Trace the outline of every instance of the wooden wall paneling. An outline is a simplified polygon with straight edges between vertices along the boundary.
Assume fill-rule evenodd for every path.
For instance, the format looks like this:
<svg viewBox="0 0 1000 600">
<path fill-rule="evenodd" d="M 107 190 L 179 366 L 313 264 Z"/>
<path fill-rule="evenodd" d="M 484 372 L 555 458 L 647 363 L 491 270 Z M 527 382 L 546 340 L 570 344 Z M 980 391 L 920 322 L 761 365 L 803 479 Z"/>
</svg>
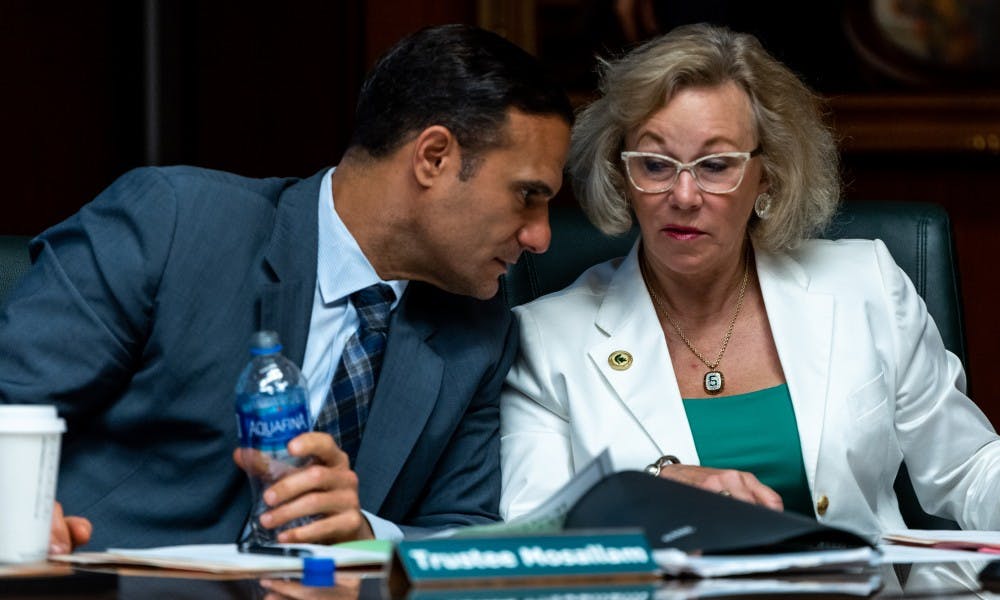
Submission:
<svg viewBox="0 0 1000 600">
<path fill-rule="evenodd" d="M 6 0 L 0 4 L 0 74 L 6 91 L 0 98 L 0 130 L 3 134 L 0 159 L 7 187 L 0 233 L 32 235 L 72 214 L 82 204 L 106 186 L 118 174 L 135 165 L 142 144 L 141 91 L 132 84 L 140 79 L 141 37 L 132 24 L 139 21 L 141 4 L 129 1 L 41 2 L 30 0 Z"/>
<path fill-rule="evenodd" d="M 536 24 L 536 0 L 509 0 L 505 2 L 497 2 L 493 0 L 477 0 L 476 22 L 478 26 L 495 32 L 533 54 L 537 54 L 539 41 Z"/>
<path fill-rule="evenodd" d="M 263 0 L 202 2 L 174 0 L 157 2 L 161 27 L 159 55 L 162 78 L 160 89 L 162 113 L 152 116 L 162 123 L 162 163 L 185 163 L 232 171 L 251 176 L 308 175 L 323 167 L 335 164 L 349 141 L 356 96 L 363 72 L 360 0 L 334 3 L 314 0 L 280 4 Z"/>
<path fill-rule="evenodd" d="M 898 153 L 924 152 L 985 153 L 1000 155 L 1000 93 L 938 94 L 860 94 L 833 96 L 830 100 L 843 151 L 849 153 L 887 152 Z"/>
<path fill-rule="evenodd" d="M 402 37 L 425 26 L 449 23 L 476 24 L 476 0 L 380 0 L 376 2 L 363 2 L 365 40 L 364 44 L 365 66 L 367 71 L 384 52 Z"/>
<path fill-rule="evenodd" d="M 0 3 L 0 72 L 13 91 L 0 98 L 0 123 L 6 141 L 0 156 L 12 188 L 1 232 L 32 235 L 72 214 L 127 169 L 144 164 L 189 164 L 231 170 L 251 176 L 308 175 L 337 161 L 349 141 L 357 92 L 365 69 L 363 0 L 301 0 L 292 4 L 259 0 L 198 2 L 194 0 L 95 0 L 90 2 L 11 0 Z"/>
</svg>

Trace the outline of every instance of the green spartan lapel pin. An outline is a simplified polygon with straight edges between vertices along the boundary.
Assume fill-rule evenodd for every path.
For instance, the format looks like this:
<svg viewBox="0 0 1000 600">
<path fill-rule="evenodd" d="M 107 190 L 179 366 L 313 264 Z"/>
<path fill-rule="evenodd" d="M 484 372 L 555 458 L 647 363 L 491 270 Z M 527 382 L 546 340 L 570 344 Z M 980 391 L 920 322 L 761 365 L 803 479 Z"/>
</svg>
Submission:
<svg viewBox="0 0 1000 600">
<path fill-rule="evenodd" d="M 633 362 L 633 357 L 629 352 L 622 350 L 618 350 L 611 353 L 608 358 L 608 362 L 611 368 L 618 371 L 623 371 L 629 369 Z"/>
</svg>

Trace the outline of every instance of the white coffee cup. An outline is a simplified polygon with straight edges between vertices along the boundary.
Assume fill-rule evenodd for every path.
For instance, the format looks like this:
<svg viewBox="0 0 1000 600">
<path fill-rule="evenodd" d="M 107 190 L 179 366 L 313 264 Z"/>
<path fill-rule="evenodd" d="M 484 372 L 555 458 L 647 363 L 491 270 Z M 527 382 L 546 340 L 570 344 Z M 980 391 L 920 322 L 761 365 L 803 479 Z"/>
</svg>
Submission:
<svg viewBox="0 0 1000 600">
<path fill-rule="evenodd" d="M 54 407 L 41 405 L 0 405 L 0 563 L 20 563 L 44 560 L 48 552 L 52 515 L 58 471 L 61 437 L 66 428 L 64 420 L 58 417 Z"/>
</svg>

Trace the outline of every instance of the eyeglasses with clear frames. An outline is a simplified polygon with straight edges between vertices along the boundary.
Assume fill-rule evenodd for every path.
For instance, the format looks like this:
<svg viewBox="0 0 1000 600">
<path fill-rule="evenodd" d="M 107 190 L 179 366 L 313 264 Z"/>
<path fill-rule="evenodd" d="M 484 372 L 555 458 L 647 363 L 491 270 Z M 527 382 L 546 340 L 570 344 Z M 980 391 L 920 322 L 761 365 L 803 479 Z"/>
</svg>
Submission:
<svg viewBox="0 0 1000 600">
<path fill-rule="evenodd" d="M 639 191 L 646 193 L 663 193 L 669 191 L 676 183 L 682 171 L 689 171 L 693 177 L 697 186 L 704 192 L 716 194 L 729 193 L 737 189 L 742 182 L 748 161 L 762 152 L 760 145 L 750 152 L 726 152 L 707 155 L 688 163 L 684 163 L 668 156 L 650 152 L 626 151 L 621 153 L 629 181 Z"/>
</svg>

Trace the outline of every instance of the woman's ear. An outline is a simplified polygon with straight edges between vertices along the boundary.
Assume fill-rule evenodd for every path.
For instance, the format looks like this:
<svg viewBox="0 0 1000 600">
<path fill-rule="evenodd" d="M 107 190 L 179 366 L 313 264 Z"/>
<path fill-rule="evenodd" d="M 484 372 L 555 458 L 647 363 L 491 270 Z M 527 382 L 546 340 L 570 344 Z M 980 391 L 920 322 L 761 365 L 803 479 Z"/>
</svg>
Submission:
<svg viewBox="0 0 1000 600">
<path fill-rule="evenodd" d="M 762 174 L 760 181 L 759 181 L 756 193 L 758 195 L 770 192 L 770 183 L 766 176 Z"/>
<path fill-rule="evenodd" d="M 448 128 L 440 125 L 434 125 L 420 132 L 414 142 L 413 149 L 413 168 L 416 179 L 421 186 L 431 187 L 438 178 L 460 163 L 460 152 L 457 140 Z"/>
</svg>

